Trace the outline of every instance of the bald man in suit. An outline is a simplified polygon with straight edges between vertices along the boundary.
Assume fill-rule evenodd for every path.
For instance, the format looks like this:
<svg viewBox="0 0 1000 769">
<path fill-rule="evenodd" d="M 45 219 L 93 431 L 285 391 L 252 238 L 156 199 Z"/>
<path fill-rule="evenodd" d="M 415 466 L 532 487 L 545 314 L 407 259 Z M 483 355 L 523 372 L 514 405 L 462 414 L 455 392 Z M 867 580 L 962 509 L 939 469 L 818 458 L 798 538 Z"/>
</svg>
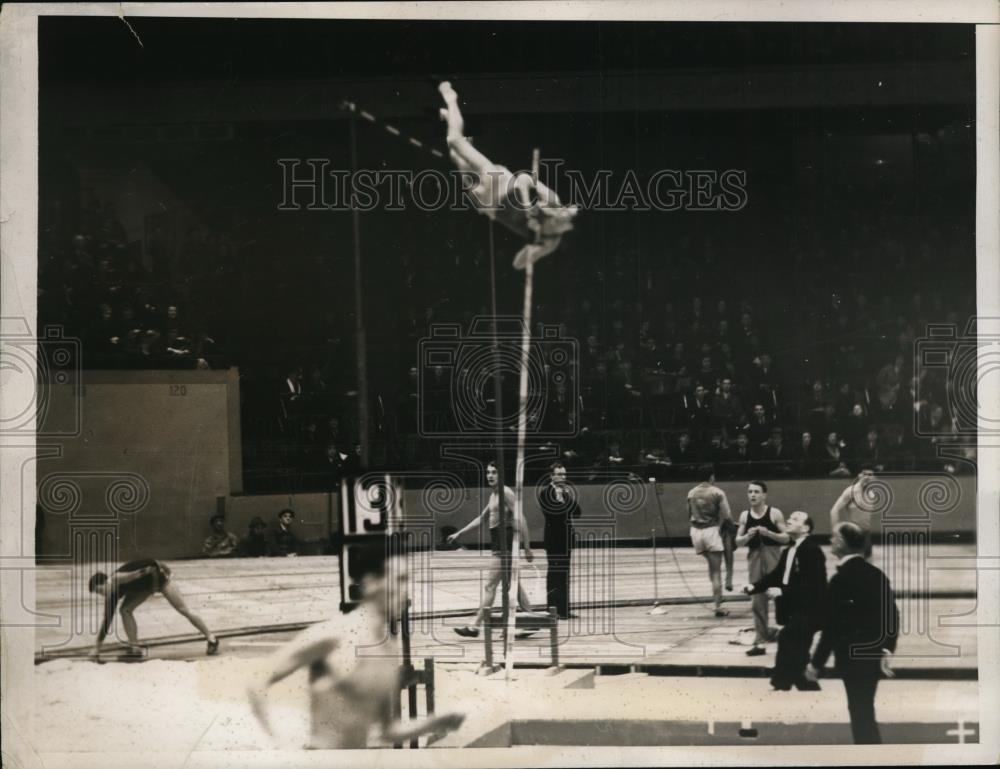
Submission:
<svg viewBox="0 0 1000 769">
<path fill-rule="evenodd" d="M 833 554 L 839 557 L 837 572 L 829 582 L 827 617 L 818 643 L 806 672 L 807 680 L 815 681 L 832 651 L 835 658 L 835 666 L 843 681 L 847 698 L 853 738 L 856 744 L 879 744 L 881 740 L 875 714 L 874 701 L 879 679 L 884 675 L 892 677 L 889 659 L 896 649 L 899 623 L 899 613 L 894 594 L 888 579 L 884 573 L 865 559 L 864 555 L 869 541 L 865 531 L 855 523 L 841 523 L 835 529 L 831 541 Z"/>
</svg>

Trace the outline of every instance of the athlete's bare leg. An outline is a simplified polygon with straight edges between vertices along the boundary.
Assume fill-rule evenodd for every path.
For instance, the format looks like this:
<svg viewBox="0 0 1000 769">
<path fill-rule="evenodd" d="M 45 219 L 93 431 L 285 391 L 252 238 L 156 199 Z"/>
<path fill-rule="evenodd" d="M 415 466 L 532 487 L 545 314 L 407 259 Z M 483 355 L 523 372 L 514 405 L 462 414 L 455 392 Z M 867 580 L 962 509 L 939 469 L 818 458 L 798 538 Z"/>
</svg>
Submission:
<svg viewBox="0 0 1000 769">
<path fill-rule="evenodd" d="M 478 627 L 484 620 L 487 613 L 491 610 L 495 600 L 497 589 L 502 579 L 502 571 L 499 557 L 494 557 L 483 590 L 480 606 L 476 614 L 473 626 Z"/>
<path fill-rule="evenodd" d="M 134 610 L 149 598 L 153 594 L 149 591 L 144 593 L 134 593 L 126 595 L 119 611 L 125 632 L 131 646 L 136 648 L 139 644 L 138 637 L 137 624 L 134 617 Z"/>
<path fill-rule="evenodd" d="M 722 579 L 721 577 L 723 552 L 705 552 L 705 556 L 708 563 L 709 573 L 715 605 L 715 609 L 717 613 L 721 611 L 722 597 Z"/>
<path fill-rule="evenodd" d="M 440 115 L 447 124 L 447 139 L 452 160 L 460 170 L 483 175 L 495 167 L 493 163 L 484 155 L 473 147 L 464 134 L 464 121 L 459 107 L 457 94 L 448 81 L 439 84 L 439 90 L 447 106 L 440 110 Z"/>
<path fill-rule="evenodd" d="M 727 591 L 733 591 L 733 579 L 734 559 L 733 540 L 728 531 L 723 537 L 723 541 L 724 549 L 723 553 L 725 569 L 725 587 Z"/>
<path fill-rule="evenodd" d="M 502 571 L 501 560 L 499 556 L 494 556 L 483 590 L 481 601 L 472 625 L 456 631 L 461 635 L 470 635 L 474 632 L 478 633 L 478 628 L 485 620 L 487 613 L 491 611 L 495 602 L 496 592 L 502 581 Z M 530 612 L 532 608 L 523 584 L 519 580 L 517 602 L 521 611 Z"/>
<path fill-rule="evenodd" d="M 215 643 L 216 639 L 214 635 L 208 628 L 199 616 L 192 612 L 187 606 L 182 595 L 176 586 L 169 581 L 161 587 L 161 592 L 174 609 L 183 616 L 203 634 L 209 643 Z"/>
</svg>

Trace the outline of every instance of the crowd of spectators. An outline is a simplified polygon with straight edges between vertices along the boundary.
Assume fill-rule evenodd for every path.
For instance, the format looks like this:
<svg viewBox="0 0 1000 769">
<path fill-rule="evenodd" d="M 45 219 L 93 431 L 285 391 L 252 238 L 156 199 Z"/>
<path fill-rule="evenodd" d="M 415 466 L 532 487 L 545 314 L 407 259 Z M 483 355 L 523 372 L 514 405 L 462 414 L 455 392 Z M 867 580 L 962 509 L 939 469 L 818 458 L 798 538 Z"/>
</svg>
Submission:
<svg viewBox="0 0 1000 769">
<path fill-rule="evenodd" d="M 203 542 L 202 555 L 211 558 L 242 557 L 287 557 L 299 555 L 303 545 L 291 527 L 296 515 L 290 508 L 284 508 L 277 513 L 277 525 L 269 531 L 265 521 L 257 515 L 250 521 L 246 535 L 241 539 L 235 534 L 227 530 L 224 516 L 218 514 L 211 517 L 210 522 L 211 533 Z"/>
<path fill-rule="evenodd" d="M 80 339 L 83 368 L 183 369 L 224 367 L 218 342 L 208 330 L 207 321 L 211 314 L 210 287 L 202 268 L 206 262 L 198 256 L 205 249 L 227 249 L 218 239 L 203 228 L 192 228 L 179 252 L 185 256 L 178 260 L 162 228 L 152 226 L 144 254 L 139 240 L 130 241 L 113 204 L 104 204 L 94 195 L 90 195 L 71 224 L 57 215 L 49 217 L 40 234 L 39 265 L 39 316 L 44 324 L 61 326 L 67 335 Z"/>
<path fill-rule="evenodd" d="M 536 305 L 535 316 L 559 326 L 559 338 L 576 341 L 578 360 L 563 366 L 547 365 L 543 343 L 538 354 L 548 380 L 530 385 L 545 406 L 528 412 L 529 433 L 546 436 L 570 467 L 595 475 L 610 466 L 661 479 L 688 478 L 701 461 L 717 462 L 721 477 L 775 476 L 848 477 L 863 463 L 882 471 L 936 470 L 970 472 L 976 455 L 969 444 L 970 425 L 955 425 L 946 367 L 919 365 L 916 345 L 930 324 L 946 324 L 960 337 L 976 306 L 971 271 L 952 266 L 971 263 L 971 231 L 954 223 L 930 228 L 921 237 L 907 231 L 907 217 L 868 220 L 856 213 L 827 219 L 839 223 L 839 232 L 819 232 L 770 265 L 720 257 L 720 234 L 681 235 L 675 254 L 649 267 L 650 257 L 623 241 L 598 260 L 575 257 L 546 267 L 553 280 L 535 291 L 547 301 Z M 456 393 L 468 381 L 483 382 L 482 403 L 491 404 L 491 380 L 468 369 L 449 370 L 412 359 L 387 437 L 391 459 L 405 467 L 460 469 L 440 455 L 447 438 L 434 439 L 434 426 L 454 429 Z M 482 307 L 454 295 L 437 297 L 413 291 L 414 304 L 406 309 L 412 339 L 428 338 L 436 321 L 458 321 L 465 334 Z M 503 389 L 505 403 L 516 404 L 516 374 L 508 375 Z M 967 445 L 939 456 L 938 446 L 963 442 Z M 473 269 L 484 261 L 481 252 L 470 259 Z"/>
<path fill-rule="evenodd" d="M 718 227 L 677 232 L 668 255 L 658 258 L 625 237 L 596 244 L 580 227 L 563 246 L 573 257 L 554 257 L 537 276 L 535 318 L 558 329 L 557 339 L 574 343 L 570 359 L 549 360 L 545 342 L 537 346 L 543 381 L 532 379 L 528 432 L 550 442 L 571 468 L 594 475 L 610 467 L 660 479 L 687 478 L 699 462 L 718 462 L 721 477 L 847 477 L 863 462 L 883 471 L 928 470 L 969 471 L 974 454 L 968 447 L 939 457 L 937 447 L 968 435 L 968 426 L 954 424 L 945 369 L 915 365 L 915 344 L 930 323 L 952 324 L 960 335 L 975 306 L 973 272 L 952 267 L 972 262 L 972 236 L 956 223 L 942 223 L 918 237 L 907 231 L 910 218 L 871 220 L 855 212 L 815 219 L 839 224 L 802 242 L 788 237 L 783 255 L 742 259 L 722 252 L 736 237 Z M 146 253 L 127 241 L 112 207 L 90 201 L 67 243 L 50 236 L 40 258 L 40 316 L 82 336 L 85 367 L 146 368 L 240 366 L 246 488 L 329 488 L 359 466 L 360 442 L 349 259 L 313 259 L 293 270 L 274 264 L 281 282 L 259 279 L 253 259 L 236 271 L 227 241 L 192 230 L 173 259 L 158 259 L 157 236 L 147 236 Z M 435 221 L 436 251 L 418 252 L 426 222 L 394 220 L 391 228 L 366 240 L 368 249 L 391 261 L 391 269 L 368 268 L 379 290 L 369 305 L 369 441 L 372 464 L 420 469 L 460 469 L 440 449 L 465 428 L 456 409 L 456 388 L 480 388 L 471 398 L 492 409 L 492 379 L 467 366 L 447 367 L 418 358 L 421 345 L 441 322 L 458 324 L 467 348 L 475 319 L 486 314 L 488 251 L 480 240 L 469 241 L 470 216 L 442 214 Z M 254 328 L 252 345 L 231 344 L 224 364 L 206 324 L 221 303 L 238 325 Z M 274 310 L 261 318 L 238 316 L 249 284 L 258 292 L 272 289 Z M 520 274 L 500 270 L 499 305 L 519 307 Z M 517 372 L 502 370 L 506 415 L 516 413 Z M 231 272 L 238 272 L 243 289 L 226 284 Z M 517 420 L 506 420 L 512 440 Z M 340 301 L 320 301 L 333 292 Z"/>
</svg>

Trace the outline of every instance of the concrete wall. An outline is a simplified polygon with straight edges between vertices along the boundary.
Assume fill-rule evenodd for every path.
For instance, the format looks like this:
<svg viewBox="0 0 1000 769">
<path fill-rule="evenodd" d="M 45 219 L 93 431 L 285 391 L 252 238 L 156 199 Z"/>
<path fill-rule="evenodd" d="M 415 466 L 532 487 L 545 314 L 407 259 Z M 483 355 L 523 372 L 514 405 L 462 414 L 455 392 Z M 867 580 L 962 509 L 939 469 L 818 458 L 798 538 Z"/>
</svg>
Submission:
<svg viewBox="0 0 1000 769">
<path fill-rule="evenodd" d="M 238 376 L 235 369 L 228 371 L 83 372 L 79 381 L 48 387 L 46 415 L 38 440 L 38 501 L 45 512 L 40 551 L 47 556 L 72 556 L 78 560 L 124 560 L 143 555 L 175 559 L 197 553 L 206 534 L 207 518 L 216 511 L 217 500 L 241 488 Z M 80 553 L 91 532 L 100 532 L 102 541 L 110 537 L 118 553 Z M 46 425 L 61 429 L 72 424 L 78 414 L 78 428 L 70 434 L 46 434 Z"/>
<path fill-rule="evenodd" d="M 45 511 L 40 540 L 43 555 L 79 560 L 125 560 L 144 555 L 166 558 L 198 557 L 208 529 L 208 518 L 222 507 L 226 511 L 228 529 L 243 536 L 251 518 L 258 515 L 274 526 L 277 511 L 288 506 L 297 512 L 296 528 L 301 539 L 318 543 L 338 528 L 337 497 L 326 494 L 243 496 L 241 492 L 238 372 L 226 371 L 83 372 L 80 389 L 74 381 L 49 387 L 38 443 L 38 499 Z M 649 484 L 610 475 L 600 483 L 575 482 L 585 520 L 618 539 L 684 538 L 688 530 L 685 499 L 690 483 Z M 878 530 L 887 522 L 902 530 L 927 529 L 934 533 L 974 533 L 976 478 L 906 474 L 880 476 Z M 443 525 L 462 526 L 478 514 L 487 500 L 485 489 L 448 485 L 440 475 L 423 473 L 409 477 L 403 505 L 407 519 L 434 527 L 436 540 Z M 800 508 L 814 515 L 818 533 L 829 533 L 829 509 L 847 483 L 846 479 L 771 481 L 769 501 L 787 513 Z M 534 542 L 542 539 L 542 517 L 533 486 L 526 493 L 525 510 Z M 745 506 L 745 482 L 721 483 L 736 513 Z M 90 553 L 87 549 L 98 539 L 115 552 Z M 478 534 L 469 533 L 465 542 L 474 546 Z"/>
<path fill-rule="evenodd" d="M 607 483 L 576 486 L 584 521 L 603 527 L 614 527 L 614 536 L 621 539 L 646 539 L 656 537 L 685 537 L 688 529 L 685 499 L 691 483 L 635 483 L 611 479 Z M 931 533 L 974 533 L 976 477 L 918 474 L 885 474 L 876 490 L 877 508 L 881 510 L 875 521 L 875 530 L 880 532 L 887 523 L 897 530 L 916 531 L 928 526 Z M 337 495 L 305 494 L 301 495 L 234 497 L 229 499 L 227 521 L 231 530 L 243 534 L 250 519 L 258 514 L 273 526 L 277 511 L 288 506 L 297 512 L 300 537 L 310 539 L 325 537 L 328 530 L 336 530 L 338 518 Z M 459 488 L 444 494 L 439 486 L 427 489 L 407 489 L 404 499 L 405 515 L 412 520 L 433 520 L 437 534 L 446 524 L 460 528 L 479 513 L 487 500 L 485 488 Z M 813 516 L 818 534 L 830 533 L 829 510 L 847 484 L 847 480 L 780 480 L 769 483 L 769 502 L 787 514 L 803 509 Z M 525 509 L 533 541 L 541 541 L 543 522 L 534 487 L 527 490 Z M 735 515 L 746 506 L 746 482 L 724 482 L 718 485 L 727 493 Z M 464 541 L 473 546 L 477 541 L 477 535 L 469 532 Z"/>
</svg>

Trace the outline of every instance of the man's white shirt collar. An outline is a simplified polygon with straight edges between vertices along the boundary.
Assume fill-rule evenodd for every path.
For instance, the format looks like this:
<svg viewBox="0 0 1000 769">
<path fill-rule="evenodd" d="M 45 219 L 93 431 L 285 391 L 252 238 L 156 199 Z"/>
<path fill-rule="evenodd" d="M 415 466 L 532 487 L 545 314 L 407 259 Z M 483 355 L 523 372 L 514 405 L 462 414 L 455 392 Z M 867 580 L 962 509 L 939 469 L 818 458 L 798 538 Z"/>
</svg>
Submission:
<svg viewBox="0 0 1000 769">
<path fill-rule="evenodd" d="M 782 586 L 787 586 L 789 583 L 791 573 L 798 546 L 807 539 L 808 534 L 795 541 L 790 545 L 788 554 L 786 558 L 786 565 L 782 581 Z"/>
</svg>

